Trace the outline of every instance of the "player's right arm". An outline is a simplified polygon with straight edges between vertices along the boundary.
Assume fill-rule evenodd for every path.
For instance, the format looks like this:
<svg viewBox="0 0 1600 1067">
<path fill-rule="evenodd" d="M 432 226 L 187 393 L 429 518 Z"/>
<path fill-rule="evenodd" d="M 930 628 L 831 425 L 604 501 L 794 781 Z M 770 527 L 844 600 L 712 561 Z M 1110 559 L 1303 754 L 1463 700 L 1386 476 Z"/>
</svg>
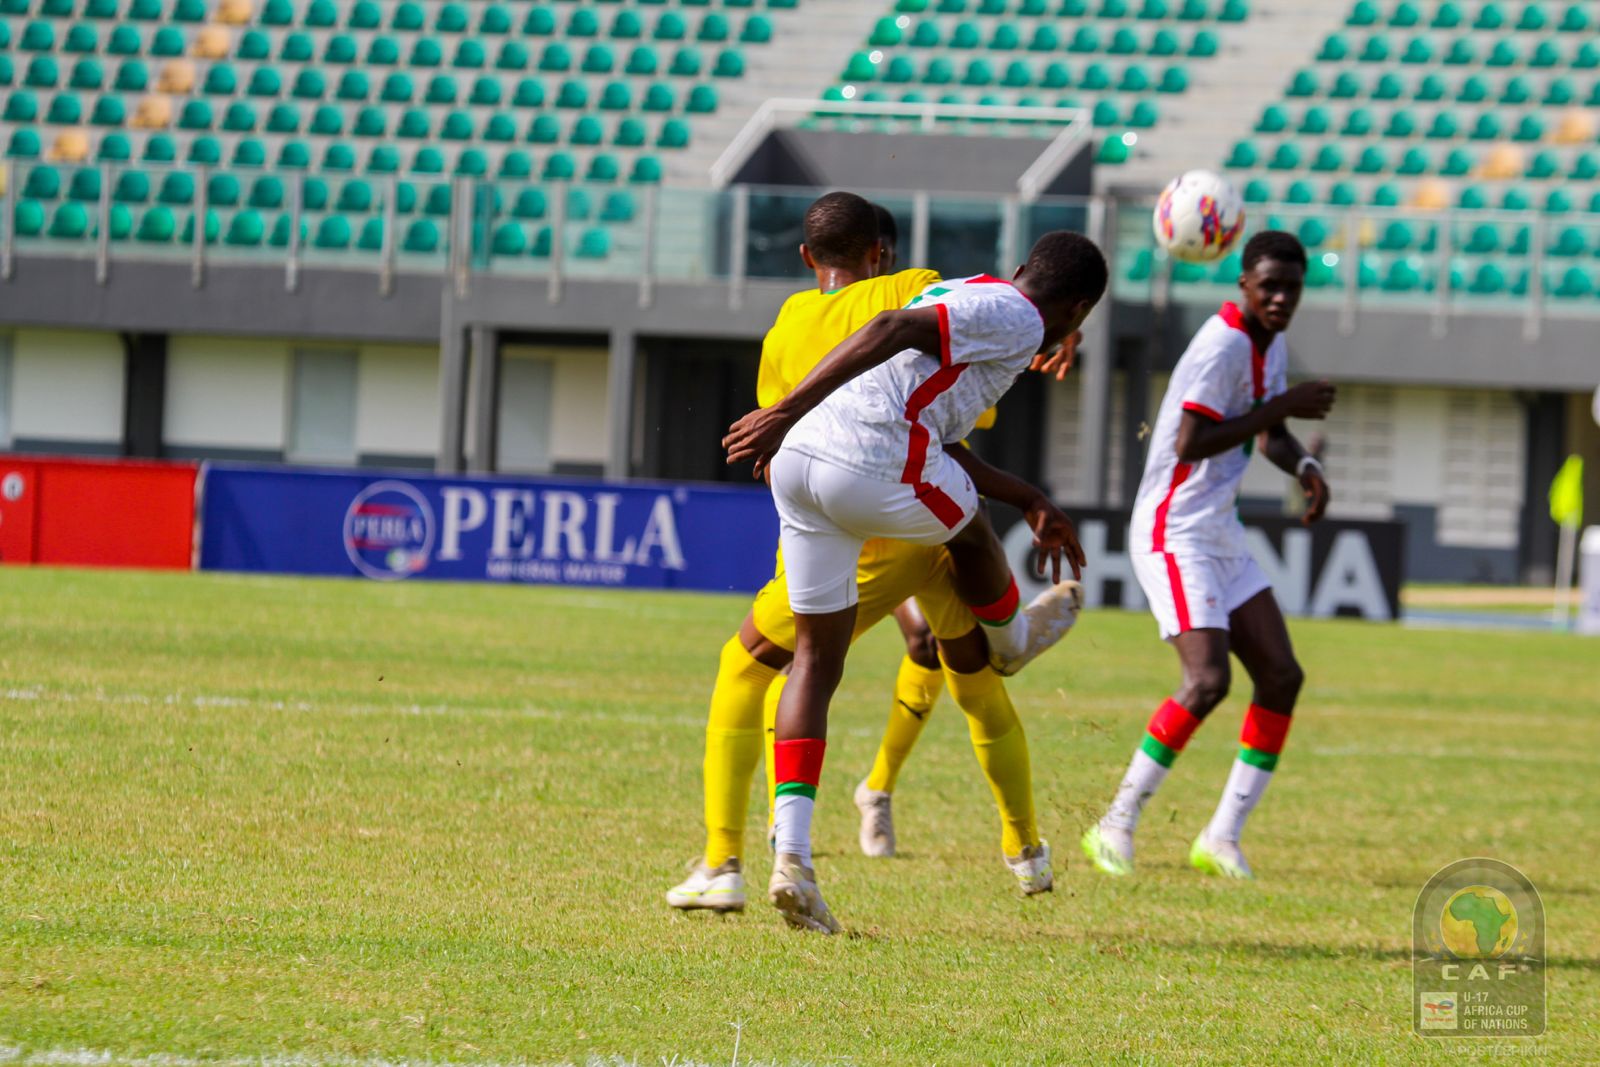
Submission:
<svg viewBox="0 0 1600 1067">
<path fill-rule="evenodd" d="M 907 349 L 940 352 L 943 338 L 939 306 L 931 306 L 882 312 L 828 353 L 785 398 L 770 407 L 751 412 L 733 424 L 722 442 L 731 464 L 753 459 L 755 476 L 759 478 L 791 427 L 842 385 Z"/>
<path fill-rule="evenodd" d="M 1324 419 L 1332 407 L 1337 394 L 1335 386 L 1325 380 L 1302 383 L 1276 396 L 1244 415 L 1229 419 L 1218 419 L 1214 410 L 1199 410 L 1200 405 L 1185 404 L 1177 436 L 1176 447 L 1178 458 L 1185 463 L 1198 462 L 1237 447 L 1291 418 Z"/>
</svg>

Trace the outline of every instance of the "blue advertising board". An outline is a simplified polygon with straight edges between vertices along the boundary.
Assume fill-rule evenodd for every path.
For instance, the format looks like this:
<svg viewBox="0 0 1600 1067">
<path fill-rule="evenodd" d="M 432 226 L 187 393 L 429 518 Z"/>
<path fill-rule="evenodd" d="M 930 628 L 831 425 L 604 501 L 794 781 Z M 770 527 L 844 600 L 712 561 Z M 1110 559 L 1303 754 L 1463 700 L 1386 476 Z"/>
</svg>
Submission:
<svg viewBox="0 0 1600 1067">
<path fill-rule="evenodd" d="M 769 495 L 762 487 L 730 488 L 639 483 L 617 484 L 564 480 L 478 479 L 389 472 L 325 471 L 208 463 L 202 470 L 200 557 L 201 569 L 367 577 L 378 580 L 458 580 L 753 592 L 772 576 L 778 520 Z"/>
</svg>

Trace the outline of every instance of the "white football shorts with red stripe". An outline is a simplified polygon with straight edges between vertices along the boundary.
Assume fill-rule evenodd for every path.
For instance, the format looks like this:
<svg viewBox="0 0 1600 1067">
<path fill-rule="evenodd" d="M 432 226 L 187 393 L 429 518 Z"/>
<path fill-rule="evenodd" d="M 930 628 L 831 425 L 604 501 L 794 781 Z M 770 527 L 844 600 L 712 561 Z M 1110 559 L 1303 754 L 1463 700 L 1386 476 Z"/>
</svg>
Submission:
<svg viewBox="0 0 1600 1067">
<path fill-rule="evenodd" d="M 1231 613 L 1270 585 L 1270 581 L 1250 555 L 1225 557 L 1163 552 L 1134 552 L 1131 557 L 1137 579 L 1157 620 L 1161 637 L 1166 640 L 1189 630 L 1206 628 L 1228 630 Z"/>
<path fill-rule="evenodd" d="M 842 610 L 857 603 L 856 571 L 863 544 L 871 538 L 888 538 L 924 545 L 945 544 L 975 516 L 980 499 L 968 475 L 947 455 L 941 453 L 930 467 L 931 481 L 913 483 L 895 482 L 860 474 L 817 458 L 785 448 L 779 451 L 769 466 L 769 479 L 780 522 L 780 537 L 791 607 L 799 614 L 823 614 Z"/>
</svg>

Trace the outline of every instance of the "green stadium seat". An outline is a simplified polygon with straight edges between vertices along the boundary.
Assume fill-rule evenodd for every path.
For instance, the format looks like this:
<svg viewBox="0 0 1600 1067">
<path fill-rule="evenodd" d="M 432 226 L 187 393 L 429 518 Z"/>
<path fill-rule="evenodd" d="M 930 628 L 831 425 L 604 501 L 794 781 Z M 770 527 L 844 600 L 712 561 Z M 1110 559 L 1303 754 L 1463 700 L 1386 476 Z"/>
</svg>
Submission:
<svg viewBox="0 0 1600 1067">
<path fill-rule="evenodd" d="M 328 183 L 319 177 L 309 176 L 301 181 L 301 192 L 302 204 L 307 211 L 320 212 L 327 208 L 330 197 Z"/>
<path fill-rule="evenodd" d="M 1558 28 L 1561 32 L 1574 33 L 1583 32 L 1590 29 L 1591 23 L 1586 5 L 1574 3 L 1567 7 L 1563 14 L 1561 22 Z"/>
<path fill-rule="evenodd" d="M 669 112 L 676 109 L 676 99 L 670 86 L 660 83 L 649 85 L 641 105 L 642 110 L 646 112 Z"/>
<path fill-rule="evenodd" d="M 1256 146 L 1250 141 L 1240 141 L 1235 143 L 1224 165 L 1229 168 L 1244 169 L 1252 168 L 1258 165 L 1259 159 L 1259 152 Z"/>
<path fill-rule="evenodd" d="M 528 142 L 538 144 L 551 144 L 558 143 L 561 138 L 561 130 L 559 122 L 553 115 L 543 114 L 534 117 L 526 138 Z"/>
<path fill-rule="evenodd" d="M 1545 130 L 1543 121 L 1538 115 L 1529 113 L 1522 116 L 1513 134 L 1513 140 L 1520 142 L 1536 142 L 1543 139 Z"/>
<path fill-rule="evenodd" d="M 320 105 L 313 111 L 308 132 L 318 136 L 330 137 L 342 135 L 344 126 L 344 111 L 334 105 Z"/>
<path fill-rule="evenodd" d="M 236 207 L 240 199 L 240 186 L 237 178 L 233 174 L 219 173 L 211 176 L 206 185 L 208 206 L 217 207 Z"/>
<path fill-rule="evenodd" d="M 1318 149 L 1311 163 L 1311 169 L 1315 172 L 1327 173 L 1340 171 L 1345 166 L 1344 154 L 1339 145 L 1333 142 L 1325 142 Z"/>
<path fill-rule="evenodd" d="M 569 134 L 569 142 L 575 145 L 586 146 L 594 146 L 603 143 L 604 137 L 604 131 L 598 119 L 591 115 L 583 115 L 575 122 Z"/>
<path fill-rule="evenodd" d="M 632 183 L 641 184 L 657 184 L 662 180 L 663 174 L 660 162 L 652 156 L 640 156 L 635 159 L 629 179 Z"/>
<path fill-rule="evenodd" d="M 125 60 L 119 67 L 113 87 L 119 91 L 126 92 L 143 92 L 148 84 L 148 69 L 142 61 L 135 59 Z"/>
<path fill-rule="evenodd" d="M 674 56 L 669 72 L 672 76 L 689 77 L 697 76 L 700 72 L 700 55 L 696 49 L 687 47 L 678 49 Z"/>
<path fill-rule="evenodd" d="M 86 0 L 83 13 L 86 18 L 103 19 L 114 19 L 118 17 L 118 0 Z"/>
<path fill-rule="evenodd" d="M 1555 153 L 1548 151 L 1541 151 L 1534 154 L 1525 170 L 1525 177 L 1537 180 L 1546 180 L 1557 176 L 1560 172 L 1561 168 L 1559 160 Z"/>
<path fill-rule="evenodd" d="M 483 34 L 501 36 L 511 33 L 512 29 L 512 21 L 510 13 L 503 4 L 485 4 L 479 19 L 478 33 Z"/>
<path fill-rule="evenodd" d="M 548 156 L 543 169 L 542 178 L 546 180 L 570 181 L 575 178 L 577 169 L 576 162 L 570 154 L 563 151 L 557 151 Z"/>
<path fill-rule="evenodd" d="M 285 190 L 281 179 L 274 175 L 264 175 L 256 179 L 252 184 L 248 200 L 249 207 L 263 209 L 275 209 L 281 207 L 285 200 Z"/>
<path fill-rule="evenodd" d="M 609 255 L 609 234 L 607 230 L 597 227 L 584 230 L 575 252 L 576 258 L 603 259 Z"/>
<path fill-rule="evenodd" d="M 38 237 L 44 230 L 47 215 L 43 205 L 33 200 L 18 200 L 13 213 L 13 221 L 16 235 L 23 237 Z"/>
<path fill-rule="evenodd" d="M 696 40 L 707 43 L 722 43 L 727 41 L 731 35 L 726 17 L 714 12 L 704 16 L 701 21 L 696 33 Z"/>
<path fill-rule="evenodd" d="M 667 41 L 679 41 L 684 39 L 687 29 L 684 19 L 673 11 L 664 12 L 658 19 L 653 32 L 653 39 Z"/>
<path fill-rule="evenodd" d="M 298 106 L 287 102 L 274 105 L 268 116 L 266 127 L 267 133 L 292 134 L 299 132 L 301 117 Z"/>
<path fill-rule="evenodd" d="M 1488 0 L 1480 6 L 1472 25 L 1475 30 L 1497 30 L 1503 27 L 1505 23 L 1505 13 L 1498 3 L 1493 0 Z"/>
<path fill-rule="evenodd" d="M 1415 176 L 1428 173 L 1431 168 L 1431 161 L 1427 153 L 1421 148 L 1413 147 L 1406 150 L 1396 168 L 1396 173 L 1407 176 Z"/>
<path fill-rule="evenodd" d="M 1181 51 L 1181 46 L 1179 38 L 1172 30 L 1162 29 L 1152 35 L 1146 54 L 1155 57 L 1170 57 L 1179 55 Z"/>
<path fill-rule="evenodd" d="M 1391 113 L 1383 131 L 1383 137 L 1404 139 L 1414 137 L 1417 132 L 1417 121 L 1414 113 L 1403 108 L 1395 110 Z"/>
<path fill-rule="evenodd" d="M 398 150 L 395 146 L 387 144 L 381 144 L 373 147 L 369 155 L 365 169 L 367 173 L 381 175 L 397 173 L 400 169 L 400 156 Z"/>
<path fill-rule="evenodd" d="M 325 215 L 317 226 L 314 244 L 316 248 L 326 250 L 342 250 L 349 247 L 352 236 L 350 222 L 343 215 Z"/>
<path fill-rule="evenodd" d="M 1545 213 L 1552 215 L 1562 215 L 1570 213 L 1576 209 L 1576 204 L 1570 192 L 1562 188 L 1553 188 L 1548 193 L 1542 209 Z"/>
<path fill-rule="evenodd" d="M 443 53 L 440 44 L 432 38 L 423 37 L 416 40 L 412 48 L 408 61 L 409 65 L 414 68 L 438 68 L 443 62 Z"/>
<path fill-rule="evenodd" d="M 603 153 L 598 153 L 591 158 L 585 177 L 588 182 L 616 182 L 620 176 L 621 169 L 616 157 Z"/>
<path fill-rule="evenodd" d="M 409 32 L 421 32 L 425 27 L 425 17 L 424 12 L 420 4 L 408 0 L 397 5 L 391 18 L 391 28 L 398 31 Z"/>
<path fill-rule="evenodd" d="M 553 12 L 545 7 L 531 7 L 524 20 L 522 30 L 525 35 L 545 37 L 556 33 L 558 25 Z"/>
<path fill-rule="evenodd" d="M 224 131 L 237 133 L 252 132 L 256 128 L 257 116 L 255 109 L 243 101 L 235 101 L 226 108 L 221 126 Z"/>
<path fill-rule="evenodd" d="M 1582 152 L 1574 158 L 1568 177 L 1576 181 L 1592 182 L 1600 178 L 1600 157 L 1592 152 Z"/>
<path fill-rule="evenodd" d="M 107 228 L 110 239 L 114 241 L 126 240 L 133 235 L 134 222 L 131 210 L 126 205 L 114 204 L 109 207 Z M 96 227 L 93 234 L 98 235 L 98 227 Z"/>
<path fill-rule="evenodd" d="M 1348 40 L 1341 34 L 1335 33 L 1328 36 L 1324 42 L 1316 57 L 1319 62 L 1340 62 L 1346 60 L 1349 56 L 1350 49 Z"/>
<path fill-rule="evenodd" d="M 187 161 L 192 164 L 207 166 L 220 164 L 222 160 L 222 152 L 220 142 L 215 138 L 208 136 L 202 136 L 193 139 L 190 143 L 187 155 Z"/>
<path fill-rule="evenodd" d="M 1600 66 L 1600 47 L 1594 40 L 1585 40 L 1574 55 L 1571 65 L 1574 69 L 1590 70 Z"/>
<path fill-rule="evenodd" d="M 1055 28 L 1047 23 L 1042 23 L 1036 26 L 1027 46 L 1029 51 L 1048 53 L 1058 51 L 1061 46 L 1059 34 Z"/>
<path fill-rule="evenodd" d="M 258 211 L 248 209 L 235 213 L 231 218 L 223 239 L 224 244 L 234 247 L 249 248 L 259 247 L 265 237 L 265 223 Z"/>
<path fill-rule="evenodd" d="M 553 42 L 545 46 L 539 62 L 539 69 L 548 72 L 564 72 L 570 70 L 572 66 L 572 59 L 570 51 L 563 43 Z"/>
<path fill-rule="evenodd" d="M 1465 37 L 1458 37 L 1452 41 L 1451 46 L 1444 59 L 1445 65 L 1470 65 L 1476 62 L 1477 54 L 1473 39 Z"/>
<path fill-rule="evenodd" d="M 236 168 L 259 168 L 266 165 L 266 152 L 264 144 L 260 141 L 253 138 L 244 138 L 236 142 L 231 165 Z"/>
<path fill-rule="evenodd" d="M 1434 73 L 1430 73 L 1423 76 L 1417 83 L 1412 98 L 1419 102 L 1436 102 L 1444 99 L 1447 92 L 1447 85 L 1442 77 Z"/>
<path fill-rule="evenodd" d="M 962 78 L 962 84 L 969 86 L 985 86 L 991 84 L 994 80 L 994 71 L 986 59 L 978 58 L 970 61 Z"/>
<path fill-rule="evenodd" d="M 81 22 L 70 27 L 62 46 L 62 51 L 68 54 L 92 54 L 97 52 L 99 44 L 97 34 L 93 27 Z"/>
<path fill-rule="evenodd" d="M 518 219 L 535 220 L 545 218 L 547 203 L 545 193 L 537 187 L 527 187 L 520 191 L 512 207 L 512 216 Z"/>
<path fill-rule="evenodd" d="M 353 149 L 350 145 L 340 142 L 329 144 L 325 150 L 321 169 L 325 172 L 345 172 L 354 171 L 356 164 L 356 157 Z"/>
<path fill-rule="evenodd" d="M 402 247 L 405 252 L 415 254 L 431 254 L 438 250 L 440 243 L 440 235 L 436 225 L 431 219 L 418 219 L 411 222 L 407 228 Z"/>
<path fill-rule="evenodd" d="M 1303 69 L 1295 73 L 1286 92 L 1287 96 L 1299 98 L 1315 96 L 1319 91 L 1319 84 L 1315 73 L 1309 70 Z"/>
<path fill-rule="evenodd" d="M 448 75 L 440 74 L 430 78 L 424 97 L 425 103 L 438 105 L 455 104 L 459 94 L 459 87 L 455 79 Z"/>
<path fill-rule="evenodd" d="M 146 140 L 142 157 L 147 162 L 167 163 L 174 162 L 177 156 L 176 142 L 169 136 L 163 133 L 156 133 L 150 135 Z"/>
<path fill-rule="evenodd" d="M 113 95 L 99 97 L 94 106 L 89 120 L 92 125 L 114 128 L 123 126 L 126 121 L 126 108 L 122 98 Z"/>
<path fill-rule="evenodd" d="M 718 105 L 718 99 L 716 90 L 712 85 L 700 84 L 691 89 L 686 105 L 686 109 L 689 113 L 706 114 L 716 112 Z"/>
<path fill-rule="evenodd" d="M 301 170 L 307 169 L 310 165 L 310 151 L 304 143 L 297 141 L 288 141 L 280 146 L 277 163 L 278 167 L 282 169 Z"/>
<path fill-rule="evenodd" d="M 278 248 L 288 247 L 291 234 L 291 220 L 289 215 L 283 214 L 276 219 L 268 238 L 269 245 Z M 306 220 L 302 219 L 299 226 L 298 238 L 301 245 L 305 244 L 308 238 L 309 228 Z"/>
<path fill-rule="evenodd" d="M 83 168 L 74 173 L 68 185 L 66 196 L 71 200 L 91 202 L 98 201 L 101 194 L 101 174 L 97 168 Z M 54 194 L 50 196 L 40 196 L 25 186 L 24 195 L 41 199 L 52 199 Z M 56 180 L 59 192 L 59 174 Z M 30 175 L 30 188 L 32 183 Z"/>
<path fill-rule="evenodd" d="M 1309 106 L 1303 113 L 1298 128 L 1298 133 L 1310 135 L 1322 135 L 1327 133 L 1331 127 L 1331 117 L 1327 108 L 1319 106 Z M 1279 108 L 1279 115 L 1274 117 L 1283 119 L 1282 123 L 1270 129 L 1258 123 L 1257 132 L 1282 132 L 1287 126 L 1287 118 Z M 1265 113 L 1262 120 L 1269 119 Z"/>
<path fill-rule="evenodd" d="M 622 147 L 641 147 L 647 142 L 647 132 L 643 122 L 637 118 L 630 116 L 619 120 L 613 138 L 613 144 Z"/>
<path fill-rule="evenodd" d="M 144 212 L 141 216 L 135 234 L 135 239 L 144 243 L 168 243 L 172 241 L 177 231 L 175 216 L 169 207 L 157 206 Z"/>
<path fill-rule="evenodd" d="M 513 106 L 520 108 L 538 108 L 543 106 L 545 101 L 545 91 L 543 83 L 539 80 L 534 78 L 524 78 L 519 81 L 515 89 L 512 102 Z"/>
<path fill-rule="evenodd" d="M 1129 64 L 1123 68 L 1122 75 L 1117 85 L 1119 91 L 1131 94 L 1143 94 L 1150 90 L 1151 84 L 1148 72 L 1144 67 L 1136 64 Z"/>
<path fill-rule="evenodd" d="M 1388 158 L 1384 150 L 1375 145 L 1366 145 L 1352 168 L 1357 174 L 1375 174 L 1385 172 L 1388 168 Z"/>
<path fill-rule="evenodd" d="M 1366 108 L 1354 108 L 1347 113 L 1345 121 L 1341 129 L 1341 136 L 1355 138 L 1364 138 L 1371 135 L 1375 127 L 1375 120 L 1373 112 Z"/>
<path fill-rule="evenodd" d="M 132 152 L 131 143 L 126 135 L 120 132 L 112 132 L 101 138 L 96 153 L 96 159 L 103 162 L 126 162 L 132 158 Z"/>
<path fill-rule="evenodd" d="M 1382 101 L 1391 101 L 1400 99 L 1406 93 L 1406 84 L 1403 78 L 1393 72 L 1385 72 L 1373 84 L 1370 94 L 1372 99 Z"/>
<path fill-rule="evenodd" d="M 690 138 L 690 129 L 687 123 L 679 119 L 670 119 L 663 123 L 656 141 L 657 147 L 670 148 L 683 148 L 688 146 Z"/>
<path fill-rule="evenodd" d="M 1503 127 L 1500 116 L 1493 112 L 1483 112 L 1478 117 L 1469 136 L 1474 140 L 1499 140 L 1503 134 Z"/>
<path fill-rule="evenodd" d="M 428 111 L 420 108 L 411 108 L 402 113 L 395 129 L 395 136 L 403 139 L 420 140 L 429 138 L 432 133 L 432 126 Z"/>
<path fill-rule="evenodd" d="M 6 155 L 10 158 L 19 159 L 33 159 L 38 158 L 42 150 L 38 133 L 32 129 L 25 128 L 16 130 L 12 133 Z"/>
<path fill-rule="evenodd" d="M 157 196 L 159 202 L 165 204 L 185 206 L 193 202 L 195 187 L 194 176 L 185 171 L 171 171 L 163 176 Z"/>
<path fill-rule="evenodd" d="M 1486 193 L 1481 187 L 1473 186 L 1467 186 L 1458 195 L 1457 207 L 1466 210 L 1482 210 L 1488 208 L 1488 199 Z M 1479 228 L 1475 233 L 1481 234 L 1483 228 Z"/>
<path fill-rule="evenodd" d="M 326 81 L 321 71 L 313 68 L 302 68 L 296 74 L 292 87 L 291 92 L 294 97 L 305 100 L 321 100 L 326 94 Z"/>
<path fill-rule="evenodd" d="M 1521 61 L 1519 52 L 1515 44 L 1508 40 L 1503 39 L 1496 41 L 1485 63 L 1490 67 L 1510 67 L 1518 65 Z"/>
<path fill-rule="evenodd" d="M 520 150 L 512 150 L 507 152 L 502 156 L 498 172 L 500 177 L 506 179 L 525 179 L 530 177 L 532 173 L 532 167 L 531 158 L 527 153 Z"/>
<path fill-rule="evenodd" d="M 1426 136 L 1431 139 L 1451 140 L 1459 136 L 1460 131 L 1457 116 L 1451 111 L 1439 111 L 1434 116 L 1430 123 L 1426 132 Z"/>
<path fill-rule="evenodd" d="M 509 115 L 501 114 L 496 114 L 490 116 L 485 122 L 481 136 L 482 140 L 493 143 L 502 143 L 514 141 L 516 137 L 516 125 Z"/>
<path fill-rule="evenodd" d="M 34 56 L 29 62 L 24 79 L 25 84 L 31 88 L 40 89 L 54 88 L 59 81 L 59 69 L 55 60 L 48 55 Z"/>
<path fill-rule="evenodd" d="M 570 38 L 589 38 L 597 36 L 600 31 L 599 19 L 593 9 L 585 7 L 575 8 L 570 17 L 566 28 L 565 35 Z"/>
<path fill-rule="evenodd" d="M 67 126 L 76 125 L 82 121 L 83 111 L 80 98 L 73 94 L 61 93 L 52 100 L 45 119 L 47 123 Z"/>
<path fill-rule="evenodd" d="M 1351 71 L 1342 71 L 1336 77 L 1329 89 L 1329 96 L 1334 99 L 1351 99 L 1365 95 L 1365 84 L 1359 75 Z"/>
<path fill-rule="evenodd" d="M 491 247 L 491 255 L 506 257 L 523 255 L 527 247 L 527 237 L 521 226 L 514 222 L 504 222 L 494 229 Z"/>
<path fill-rule="evenodd" d="M 587 109 L 589 105 L 589 97 L 587 85 L 583 82 L 578 80 L 568 80 L 563 82 L 558 91 L 555 103 L 556 107 L 561 108 L 579 110 Z"/>
</svg>

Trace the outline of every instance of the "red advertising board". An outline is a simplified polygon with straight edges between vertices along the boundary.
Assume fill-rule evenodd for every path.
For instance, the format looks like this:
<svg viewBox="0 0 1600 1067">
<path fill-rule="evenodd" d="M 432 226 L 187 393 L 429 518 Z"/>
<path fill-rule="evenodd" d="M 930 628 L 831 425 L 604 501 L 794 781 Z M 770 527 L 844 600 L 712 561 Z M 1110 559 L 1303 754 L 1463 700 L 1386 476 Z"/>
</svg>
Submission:
<svg viewBox="0 0 1600 1067">
<path fill-rule="evenodd" d="M 147 568 L 189 569 L 192 561 L 196 465 L 139 461 L 93 461 L 46 458 L 0 457 L 0 562 Z"/>
</svg>

